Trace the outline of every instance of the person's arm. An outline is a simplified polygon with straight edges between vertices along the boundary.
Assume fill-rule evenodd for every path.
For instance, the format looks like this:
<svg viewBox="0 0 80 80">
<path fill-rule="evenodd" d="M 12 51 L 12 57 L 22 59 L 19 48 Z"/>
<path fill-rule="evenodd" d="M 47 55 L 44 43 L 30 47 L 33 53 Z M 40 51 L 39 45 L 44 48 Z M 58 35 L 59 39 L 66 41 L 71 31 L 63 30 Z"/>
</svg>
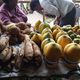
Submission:
<svg viewBox="0 0 80 80">
<path fill-rule="evenodd" d="M 41 5 L 43 7 L 44 11 L 48 13 L 49 14 L 54 15 L 59 17 L 60 15 L 57 7 L 50 2 L 51 1 L 46 0 L 42 2 Z M 46 6 L 46 4 L 47 4 L 47 5 Z"/>
<path fill-rule="evenodd" d="M 7 30 L 6 25 L 10 24 L 11 23 L 12 23 L 9 18 L 5 13 L 1 12 L 0 13 L 0 20 L 2 21 L 3 25 L 2 27 L 1 25 L 1 29 L 4 31 L 6 31 Z"/>
<path fill-rule="evenodd" d="M 22 18 L 24 22 L 27 22 L 28 19 L 26 15 L 17 4 L 16 10 L 17 8 L 17 14 L 19 14 Z"/>
<path fill-rule="evenodd" d="M 0 20 L 4 23 L 2 24 L 7 25 L 11 23 L 11 22 L 8 16 L 4 13 L 0 13 Z"/>
</svg>

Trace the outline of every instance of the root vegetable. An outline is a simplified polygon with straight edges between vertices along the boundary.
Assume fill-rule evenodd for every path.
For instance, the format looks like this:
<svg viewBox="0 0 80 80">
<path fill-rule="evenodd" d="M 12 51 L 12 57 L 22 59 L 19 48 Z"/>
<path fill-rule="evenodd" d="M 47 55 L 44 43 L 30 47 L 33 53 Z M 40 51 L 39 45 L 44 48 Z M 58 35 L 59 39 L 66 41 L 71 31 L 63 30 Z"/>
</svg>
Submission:
<svg viewBox="0 0 80 80">
<path fill-rule="evenodd" d="M 3 62 L 7 61 L 11 58 L 12 54 L 12 50 L 11 47 L 7 46 L 0 54 L 0 58 Z"/>
<path fill-rule="evenodd" d="M 3 34 L 0 38 L 0 52 L 5 48 L 9 41 L 9 37 L 4 35 Z"/>
<path fill-rule="evenodd" d="M 21 32 L 24 34 L 28 34 L 28 35 L 32 32 L 30 28 L 27 28 Z"/>
<path fill-rule="evenodd" d="M 24 52 L 25 58 L 29 61 L 31 61 L 33 57 L 33 50 L 32 46 L 31 41 L 28 35 L 25 35 L 25 42 L 24 40 L 25 44 L 25 48 Z"/>
<path fill-rule="evenodd" d="M 10 35 L 19 35 L 20 31 L 20 29 L 13 23 L 12 23 L 8 25 L 7 24 L 6 29 Z"/>
<path fill-rule="evenodd" d="M 36 44 L 35 42 L 31 41 L 33 47 L 34 55 L 35 62 L 37 66 L 41 65 L 42 61 L 42 55 L 40 49 Z"/>
<path fill-rule="evenodd" d="M 27 27 L 26 23 L 22 22 L 20 22 L 15 25 L 21 29 L 19 30 L 23 30 L 27 28 Z"/>
<path fill-rule="evenodd" d="M 20 49 L 19 47 L 19 53 L 17 55 L 16 59 L 16 63 L 15 64 L 17 68 L 20 68 L 21 66 L 24 55 L 24 42 L 23 42 L 19 45 Z"/>
</svg>

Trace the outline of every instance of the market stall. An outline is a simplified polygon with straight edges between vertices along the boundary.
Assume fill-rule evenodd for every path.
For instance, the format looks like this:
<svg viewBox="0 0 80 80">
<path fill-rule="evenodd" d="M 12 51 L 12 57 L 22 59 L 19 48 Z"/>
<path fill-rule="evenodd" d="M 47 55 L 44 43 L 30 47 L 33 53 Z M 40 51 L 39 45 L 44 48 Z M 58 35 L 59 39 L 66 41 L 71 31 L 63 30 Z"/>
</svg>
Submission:
<svg viewBox="0 0 80 80">
<path fill-rule="evenodd" d="M 3 69 L 1 66 L 0 70 L 1 68 L 0 75 L 0 79 L 7 78 L 14 78 L 12 79 L 17 78 L 27 78 L 25 79 L 30 78 L 28 79 L 32 78 L 37 77 L 35 78 L 40 78 L 42 80 L 42 78 L 46 78 L 44 77 L 51 78 L 55 78 L 53 77 L 62 78 L 68 78 L 66 79 L 70 78 L 71 80 L 72 77 L 78 79 L 76 80 L 80 79 L 80 64 L 76 64 L 79 66 L 77 68 L 73 69 L 69 69 L 66 67 L 64 65 L 65 62 L 64 62 L 60 60 L 57 64 L 58 64 L 58 68 L 54 69 L 54 68 L 51 69 L 46 67 L 45 60 L 44 56 L 42 56 L 42 62 L 40 66 L 38 67 L 35 66 L 34 63 L 29 64 L 29 63 L 23 61 L 23 64 L 20 65 L 24 66 L 20 69 L 16 69 L 15 67 L 15 63 L 12 63 L 13 68 L 9 68 L 11 67 L 6 65 L 5 66 L 3 64 Z M 40 20 L 41 21 L 43 21 L 43 15 L 39 14 L 41 13 L 35 12 L 27 15 L 28 18 L 28 22 L 31 23 L 32 26 L 35 26 L 36 22 Z M 44 17 L 46 18 L 45 21 L 49 24 L 51 25 L 49 26 L 53 26 L 54 19 L 52 18 Z M 18 46 L 15 45 L 14 47 L 18 49 Z M 53 64 L 56 65 L 56 63 Z M 5 67 L 6 66 L 6 69 Z"/>
<path fill-rule="evenodd" d="M 15 80 L 15 78 L 20 79 L 24 78 L 25 79 L 30 79 L 34 78 L 42 80 L 43 78 L 43 80 L 47 78 L 53 80 L 54 78 L 58 78 L 60 79 L 64 78 L 69 80 L 80 80 L 80 26 L 78 25 L 73 27 L 70 25 L 66 25 L 62 27 L 61 27 L 58 25 L 54 25 L 54 18 L 46 16 L 43 15 L 35 11 L 32 13 L 30 13 L 26 15 L 28 19 L 28 21 L 26 24 L 22 23 L 18 23 L 17 25 L 13 23 L 10 24 L 6 26 L 6 31 L 5 33 L 3 29 L 1 29 L 0 34 L 0 52 L 1 50 L 0 57 L 0 79 L 13 79 Z M 26 1 L 20 1 L 18 2 L 22 4 L 25 3 L 30 3 L 30 1 Z M 1 22 L 1 26 L 5 27 L 4 26 Z M 18 27 L 19 29 L 16 28 Z M 59 38 L 60 37 L 62 38 Z"/>
</svg>

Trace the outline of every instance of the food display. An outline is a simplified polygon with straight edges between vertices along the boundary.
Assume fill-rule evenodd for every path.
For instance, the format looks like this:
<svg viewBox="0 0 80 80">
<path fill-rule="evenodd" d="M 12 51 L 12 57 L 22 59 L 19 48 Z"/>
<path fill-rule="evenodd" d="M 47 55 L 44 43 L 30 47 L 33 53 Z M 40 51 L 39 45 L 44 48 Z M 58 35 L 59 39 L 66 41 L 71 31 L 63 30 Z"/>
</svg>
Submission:
<svg viewBox="0 0 80 80">
<path fill-rule="evenodd" d="M 70 62 L 69 64 L 67 59 L 65 62 L 64 58 L 65 60 L 65 56 L 62 55 L 65 54 L 65 50 L 66 50 L 65 48 L 66 46 L 72 44 L 70 45 L 74 44 L 78 44 L 79 46 L 80 42 L 79 44 L 80 37 L 79 32 L 76 31 L 79 31 L 80 27 L 77 25 L 76 24 L 73 28 L 71 25 L 66 25 L 62 27 L 61 27 L 58 25 L 53 25 L 52 27 L 47 23 L 42 23 L 41 21 L 37 21 L 34 27 L 34 32 L 35 32 L 41 35 L 42 39 L 41 44 L 39 47 L 41 48 L 43 55 L 44 58 L 46 58 L 46 61 L 44 61 L 50 64 L 51 68 L 55 69 L 53 68 L 55 67 L 51 66 L 52 65 L 57 65 L 55 64 L 60 62 L 58 61 L 62 61 L 64 63 L 62 64 L 67 63 L 68 63 L 68 65 L 75 63 L 71 58 L 75 59 L 75 56 L 79 57 L 79 54 L 78 56 L 77 53 L 73 51 L 72 54 L 74 54 L 74 57 L 68 53 L 67 53 L 69 57 L 70 61 Z M 78 58 L 78 61 L 76 61 L 76 65 L 75 67 L 76 69 L 80 60 L 80 58 Z M 36 37 L 36 42 L 37 40 L 39 41 L 37 36 Z M 65 67 L 70 68 L 71 70 L 71 68 L 65 65 Z M 32 37 L 36 34 L 32 34 L 34 35 L 30 38 L 32 39 Z M 80 54 L 79 50 L 78 53 Z M 37 23 L 37 27 L 36 25 Z M 77 41 L 76 39 L 77 37 Z M 74 68 L 73 66 L 72 68 Z"/>
<path fill-rule="evenodd" d="M 43 70 L 43 69 L 46 70 L 51 69 L 55 70 L 59 69 L 59 64 L 63 65 L 62 69 L 64 67 L 71 70 L 74 69 L 76 69 L 80 66 L 78 66 L 80 59 L 80 26 L 75 25 L 74 27 L 69 26 L 71 25 L 66 25 L 62 27 L 61 27 L 58 25 L 54 25 L 51 27 L 48 23 L 44 23 L 39 20 L 40 21 L 37 21 L 33 27 L 29 23 L 25 23 L 21 22 L 17 24 L 13 23 L 12 23 L 8 25 L 4 27 L 6 27 L 5 32 L 3 28 L 4 25 L 2 23 L 1 28 L 0 45 L 0 60 L 1 64 L 0 65 L 1 67 L 6 66 L 8 66 L 8 69 L 12 69 L 14 68 L 20 70 L 28 70 L 32 68 L 38 70 L 38 69 Z M 31 29 L 32 28 L 34 29 Z M 6 65 L 3 65 L 4 64 Z"/>
<path fill-rule="evenodd" d="M 66 65 L 71 67 L 72 68 L 76 68 L 74 67 L 78 65 L 77 64 L 80 60 L 80 53 L 79 49 L 80 51 L 79 47 L 80 49 L 80 45 L 76 43 L 71 43 L 65 46 L 63 56 L 66 61 L 70 63 L 72 64 L 70 64 Z"/>
</svg>

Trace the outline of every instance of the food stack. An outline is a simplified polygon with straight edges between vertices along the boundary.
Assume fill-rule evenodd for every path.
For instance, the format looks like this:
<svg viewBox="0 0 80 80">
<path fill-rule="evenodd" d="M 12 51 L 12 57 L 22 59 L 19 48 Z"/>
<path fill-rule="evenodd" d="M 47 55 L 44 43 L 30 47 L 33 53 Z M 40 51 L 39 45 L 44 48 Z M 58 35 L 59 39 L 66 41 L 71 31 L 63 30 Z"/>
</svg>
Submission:
<svg viewBox="0 0 80 80">
<path fill-rule="evenodd" d="M 21 22 L 16 24 L 12 23 L 6 26 L 4 26 L 1 22 L 0 25 L 0 35 L 1 33 L 0 40 L 0 58 L 1 66 L 5 66 L 2 64 L 9 65 L 10 65 L 11 69 L 13 67 L 20 69 L 22 69 L 24 63 L 24 67 L 26 64 L 28 67 L 31 66 L 37 68 L 39 68 L 41 65 L 44 60 L 44 62 L 45 66 L 52 69 L 59 68 L 58 63 L 62 62 L 64 66 L 68 68 L 73 69 L 78 67 L 78 64 L 80 60 L 80 26 L 76 25 L 73 27 L 70 26 L 72 25 L 66 25 L 62 27 L 58 26 L 60 25 L 55 25 L 51 26 L 47 23 L 44 23 L 39 20 L 39 22 L 38 20 L 33 28 L 30 24 Z M 32 28 L 34 29 L 31 29 Z"/>
</svg>

